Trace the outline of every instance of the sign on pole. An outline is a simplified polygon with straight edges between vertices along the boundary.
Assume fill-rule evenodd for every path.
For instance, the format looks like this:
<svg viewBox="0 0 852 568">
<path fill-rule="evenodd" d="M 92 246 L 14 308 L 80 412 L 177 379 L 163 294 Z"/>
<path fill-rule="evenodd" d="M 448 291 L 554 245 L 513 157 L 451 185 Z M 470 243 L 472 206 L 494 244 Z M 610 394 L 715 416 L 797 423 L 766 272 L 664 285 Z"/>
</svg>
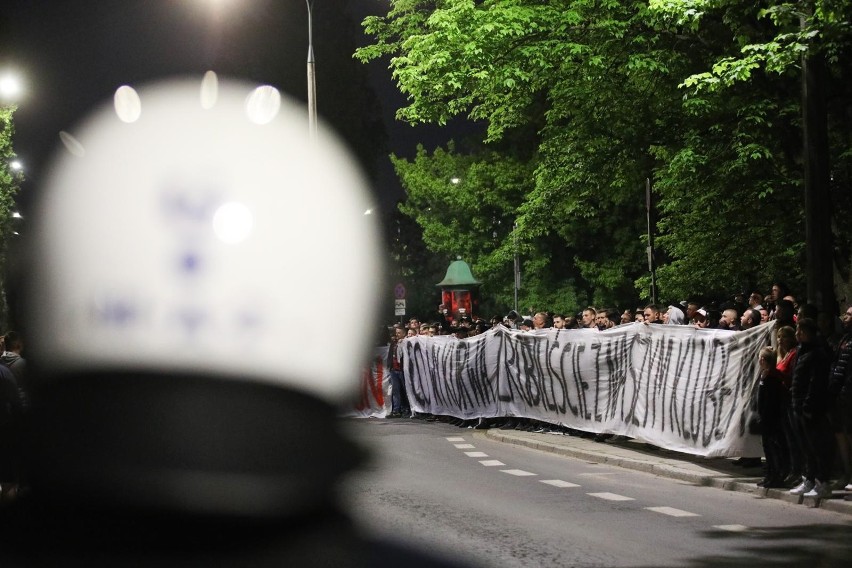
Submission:
<svg viewBox="0 0 852 568">
<path fill-rule="evenodd" d="M 406 299 L 397 299 L 394 301 L 395 309 L 395 316 L 401 316 L 406 314 Z"/>
<path fill-rule="evenodd" d="M 394 289 L 394 296 L 397 300 L 401 299 L 405 299 L 406 295 L 406 289 L 403 283 L 397 283 Z"/>
</svg>

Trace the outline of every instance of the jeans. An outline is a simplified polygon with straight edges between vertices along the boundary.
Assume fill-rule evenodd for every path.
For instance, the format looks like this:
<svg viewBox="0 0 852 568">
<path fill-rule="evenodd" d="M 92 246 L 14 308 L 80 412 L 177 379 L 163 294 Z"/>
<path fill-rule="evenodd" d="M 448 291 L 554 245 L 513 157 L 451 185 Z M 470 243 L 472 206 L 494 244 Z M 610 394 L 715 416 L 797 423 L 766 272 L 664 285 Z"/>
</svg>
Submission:
<svg viewBox="0 0 852 568">
<path fill-rule="evenodd" d="M 410 408 L 405 387 L 404 377 L 402 371 L 391 370 L 390 376 L 391 384 L 391 393 L 392 413 L 410 414 Z"/>
<path fill-rule="evenodd" d="M 828 421 L 825 415 L 806 417 L 801 413 L 794 411 L 795 423 L 795 433 L 800 450 L 804 457 L 805 475 L 808 479 L 826 482 L 831 474 L 831 469 L 833 457 L 834 441 Z"/>
</svg>

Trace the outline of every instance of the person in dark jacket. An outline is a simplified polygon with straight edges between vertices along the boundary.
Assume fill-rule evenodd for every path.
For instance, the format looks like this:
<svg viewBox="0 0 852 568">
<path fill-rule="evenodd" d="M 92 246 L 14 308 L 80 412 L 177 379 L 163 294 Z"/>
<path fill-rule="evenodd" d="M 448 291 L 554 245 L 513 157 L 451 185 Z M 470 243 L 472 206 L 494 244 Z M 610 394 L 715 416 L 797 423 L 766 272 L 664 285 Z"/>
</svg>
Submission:
<svg viewBox="0 0 852 568">
<path fill-rule="evenodd" d="M 8 331 L 3 338 L 3 343 L 5 347 L 0 358 L 0 362 L 11 370 L 17 379 L 19 388 L 26 388 L 26 362 L 22 355 L 24 345 L 21 335 L 15 331 Z"/>
<path fill-rule="evenodd" d="M 799 343 L 797 363 L 794 369 L 791 387 L 791 406 L 795 424 L 795 438 L 805 459 L 805 468 L 804 477 L 800 485 L 790 490 L 791 494 L 822 498 L 830 496 L 831 490 L 829 479 L 831 465 L 832 443 L 830 428 L 827 415 L 829 407 L 828 387 L 829 359 L 823 343 L 819 340 L 817 323 L 813 319 L 805 318 L 797 321 L 796 336 Z"/>
<path fill-rule="evenodd" d="M 27 375 L 27 364 L 22 354 L 24 347 L 24 342 L 21 334 L 16 331 L 8 331 L 2 338 L 3 348 L 2 355 L 0 355 L 0 362 L 13 373 L 22 402 L 26 408 L 28 402 L 28 392 L 30 388 Z"/>
<path fill-rule="evenodd" d="M 829 392 L 832 399 L 832 410 L 830 415 L 837 443 L 838 455 L 843 472 L 843 477 L 835 484 L 834 489 L 852 491 L 852 306 L 850 306 L 841 317 L 843 328 L 843 334 L 837 346 L 829 380 Z"/>
<path fill-rule="evenodd" d="M 760 377 L 757 403 L 763 449 L 767 465 L 766 477 L 758 485 L 767 488 L 775 488 L 784 487 L 784 480 L 790 470 L 789 455 L 783 426 L 789 401 L 789 393 L 784 384 L 782 374 L 776 369 L 777 353 L 772 347 L 764 347 L 759 354 Z"/>
<path fill-rule="evenodd" d="M 0 365 L 0 501 L 7 501 L 13 499 L 16 495 L 20 479 L 20 431 L 23 408 L 23 401 L 20 389 L 14 374 L 5 365 Z"/>
</svg>

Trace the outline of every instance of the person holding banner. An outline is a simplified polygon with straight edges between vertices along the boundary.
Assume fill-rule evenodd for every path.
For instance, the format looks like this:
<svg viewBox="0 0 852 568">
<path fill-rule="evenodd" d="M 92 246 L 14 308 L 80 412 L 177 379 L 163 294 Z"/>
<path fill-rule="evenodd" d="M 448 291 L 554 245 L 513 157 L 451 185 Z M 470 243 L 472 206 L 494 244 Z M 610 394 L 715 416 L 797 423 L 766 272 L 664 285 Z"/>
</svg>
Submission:
<svg viewBox="0 0 852 568">
<path fill-rule="evenodd" d="M 408 402 L 403 377 L 402 354 L 400 347 L 400 342 L 406 339 L 406 329 L 400 326 L 394 326 L 393 335 L 388 353 L 387 367 L 390 369 L 392 410 L 387 418 L 398 418 L 410 416 L 410 408 L 408 408 Z"/>
<path fill-rule="evenodd" d="M 764 347 L 759 354 L 760 377 L 757 403 L 763 449 L 766 460 L 766 477 L 757 485 L 766 488 L 776 488 L 785 487 L 784 480 L 788 472 L 789 463 L 783 424 L 786 419 L 786 408 L 789 404 L 789 393 L 783 382 L 783 377 L 776 367 L 777 355 L 776 350 L 771 347 Z"/>
<path fill-rule="evenodd" d="M 579 324 L 580 328 L 596 328 L 597 310 L 593 306 L 589 306 L 582 311 L 581 320 Z"/>
<path fill-rule="evenodd" d="M 684 322 L 684 313 L 680 307 L 675 305 L 669 305 L 668 308 L 663 317 L 663 323 L 669 325 L 682 325 Z"/>
<path fill-rule="evenodd" d="M 779 319 L 776 323 L 777 364 L 776 368 L 781 374 L 784 385 L 789 391 L 797 358 L 797 341 L 795 335 L 795 328 L 789 325 L 778 327 Z M 788 453 L 789 472 L 784 481 L 789 488 L 798 485 L 801 481 L 804 460 L 795 437 L 795 419 L 788 404 L 787 415 L 783 425 Z"/>
<path fill-rule="evenodd" d="M 649 304 L 644 308 L 643 313 L 643 322 L 647 324 L 656 323 L 660 324 L 664 322 L 662 322 L 661 311 L 658 305 L 653 304 Z"/>
</svg>

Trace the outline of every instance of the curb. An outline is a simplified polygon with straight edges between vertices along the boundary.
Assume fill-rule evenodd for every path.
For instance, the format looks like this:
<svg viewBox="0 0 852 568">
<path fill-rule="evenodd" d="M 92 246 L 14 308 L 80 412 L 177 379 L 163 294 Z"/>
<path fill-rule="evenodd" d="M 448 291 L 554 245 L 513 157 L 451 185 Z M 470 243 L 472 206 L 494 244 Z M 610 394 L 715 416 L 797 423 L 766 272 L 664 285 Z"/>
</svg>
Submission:
<svg viewBox="0 0 852 568">
<path fill-rule="evenodd" d="M 852 502 L 841 499 L 820 499 L 791 495 L 785 489 L 765 489 L 756 486 L 753 479 L 732 476 L 723 472 L 709 470 L 693 463 L 652 456 L 646 457 L 639 452 L 632 452 L 628 449 L 619 448 L 620 455 L 612 455 L 583 448 L 550 442 L 530 435 L 509 434 L 500 430 L 490 429 L 475 433 L 495 441 L 526 447 L 562 456 L 644 472 L 697 485 L 751 494 L 757 497 L 778 499 L 793 504 L 800 504 L 810 508 L 818 508 L 852 516 Z M 661 464 L 661 459 L 669 462 Z"/>
</svg>

